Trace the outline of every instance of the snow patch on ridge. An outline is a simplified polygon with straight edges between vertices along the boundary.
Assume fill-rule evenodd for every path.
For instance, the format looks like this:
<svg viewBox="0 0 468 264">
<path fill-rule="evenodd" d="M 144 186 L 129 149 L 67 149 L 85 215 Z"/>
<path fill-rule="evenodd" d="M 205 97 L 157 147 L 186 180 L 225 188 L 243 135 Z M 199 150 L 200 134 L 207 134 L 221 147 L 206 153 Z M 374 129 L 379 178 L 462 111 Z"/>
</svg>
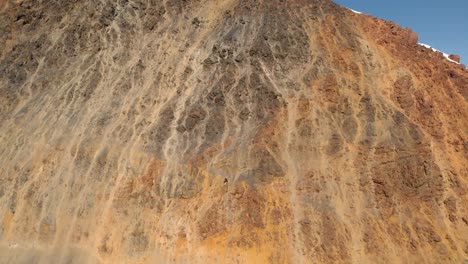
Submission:
<svg viewBox="0 0 468 264">
<path fill-rule="evenodd" d="M 426 48 L 428 48 L 435 52 L 441 52 L 445 58 L 451 62 L 458 64 L 461 64 L 449 58 L 449 54 L 445 53 L 434 48 L 429 45 L 422 43 L 417 43 L 420 45 Z"/>
<path fill-rule="evenodd" d="M 357 14 L 362 14 L 362 12 L 357 11 L 350 8 L 346 8 Z"/>
</svg>

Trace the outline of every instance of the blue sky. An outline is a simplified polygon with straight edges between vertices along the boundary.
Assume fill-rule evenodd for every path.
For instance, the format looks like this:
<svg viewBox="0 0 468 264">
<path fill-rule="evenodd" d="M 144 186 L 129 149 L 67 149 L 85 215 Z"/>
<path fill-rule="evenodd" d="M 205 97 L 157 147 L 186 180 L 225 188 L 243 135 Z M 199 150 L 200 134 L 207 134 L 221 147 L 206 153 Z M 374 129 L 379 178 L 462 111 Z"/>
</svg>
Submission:
<svg viewBox="0 0 468 264">
<path fill-rule="evenodd" d="M 427 44 L 437 49 L 449 54 L 459 54 L 462 58 L 462 63 L 468 64 L 468 0 L 391 0 L 386 1 L 380 0 L 333 0 L 337 3 L 355 10 L 388 20 L 393 21 L 405 27 L 409 27 L 419 34 L 419 42 Z"/>
</svg>

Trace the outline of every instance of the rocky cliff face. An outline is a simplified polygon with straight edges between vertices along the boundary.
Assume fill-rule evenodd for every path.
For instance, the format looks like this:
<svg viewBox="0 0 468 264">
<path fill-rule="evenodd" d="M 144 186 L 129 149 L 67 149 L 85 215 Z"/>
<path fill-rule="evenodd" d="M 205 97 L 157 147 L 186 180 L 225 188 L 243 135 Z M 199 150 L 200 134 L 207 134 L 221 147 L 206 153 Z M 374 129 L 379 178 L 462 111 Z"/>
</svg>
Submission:
<svg viewBox="0 0 468 264">
<path fill-rule="evenodd" d="M 113 1 L 1 0 L 0 11 L 0 263 L 430 263 L 462 263 L 468 259 L 468 142 L 468 70 L 417 44 L 417 34 L 396 24 L 348 10 L 328 1 L 308 0 L 271 1 L 207 0 L 123 0 Z"/>
</svg>

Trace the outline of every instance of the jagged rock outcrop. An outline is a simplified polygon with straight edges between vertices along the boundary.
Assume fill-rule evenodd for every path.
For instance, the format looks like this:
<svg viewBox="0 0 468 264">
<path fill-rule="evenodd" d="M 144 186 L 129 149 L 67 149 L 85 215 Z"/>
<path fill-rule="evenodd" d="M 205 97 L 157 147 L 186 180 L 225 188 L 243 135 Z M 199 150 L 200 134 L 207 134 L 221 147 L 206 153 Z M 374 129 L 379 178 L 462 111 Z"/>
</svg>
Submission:
<svg viewBox="0 0 468 264">
<path fill-rule="evenodd" d="M 462 263 L 468 258 L 467 137 L 468 73 L 464 66 L 452 63 L 439 54 L 417 44 L 417 34 L 394 23 L 353 12 L 328 1 L 301 0 L 279 1 L 198 0 L 144 1 L 137 0 L 99 1 L 10 0 L 0 2 L 0 218 L 0 263 L 419 263 Z"/>
<path fill-rule="evenodd" d="M 449 59 L 450 59 L 458 63 L 460 63 L 461 59 L 461 58 L 460 56 L 455 54 L 451 54 L 450 56 L 449 54 Z"/>
</svg>

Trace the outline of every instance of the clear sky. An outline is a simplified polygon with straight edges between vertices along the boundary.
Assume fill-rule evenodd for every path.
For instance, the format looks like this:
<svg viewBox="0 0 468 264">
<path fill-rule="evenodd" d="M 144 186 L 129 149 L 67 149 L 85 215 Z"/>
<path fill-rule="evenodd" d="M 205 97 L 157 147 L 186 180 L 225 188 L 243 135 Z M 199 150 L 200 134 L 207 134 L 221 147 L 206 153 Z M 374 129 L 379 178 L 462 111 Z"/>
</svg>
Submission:
<svg viewBox="0 0 468 264">
<path fill-rule="evenodd" d="M 437 49 L 449 54 L 457 54 L 461 56 L 462 63 L 468 64 L 468 0 L 333 0 L 337 3 L 355 10 L 388 20 L 393 21 L 405 27 L 409 27 L 419 35 L 419 42 L 425 43 Z"/>
</svg>

